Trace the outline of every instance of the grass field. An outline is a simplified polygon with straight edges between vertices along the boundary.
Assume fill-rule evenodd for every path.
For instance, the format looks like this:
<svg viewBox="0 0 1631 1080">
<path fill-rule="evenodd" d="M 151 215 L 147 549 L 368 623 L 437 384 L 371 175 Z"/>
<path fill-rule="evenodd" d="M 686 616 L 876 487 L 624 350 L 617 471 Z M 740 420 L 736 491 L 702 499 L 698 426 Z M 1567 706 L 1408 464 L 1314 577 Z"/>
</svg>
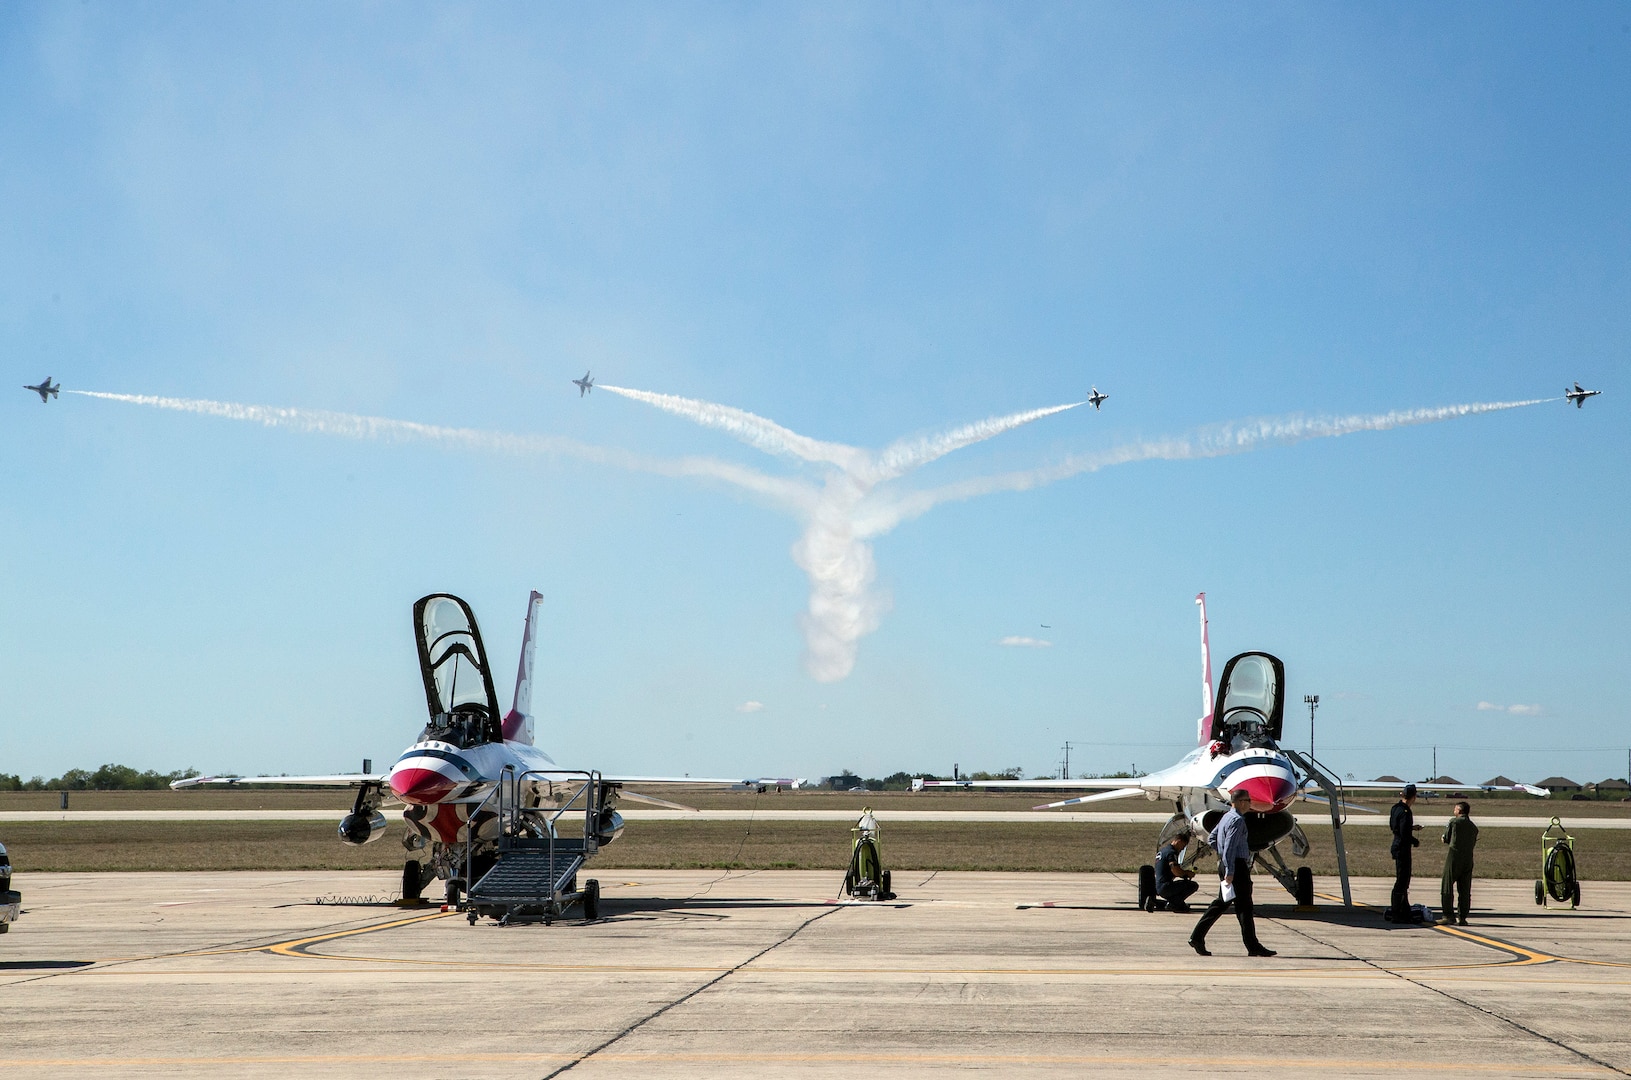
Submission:
<svg viewBox="0 0 1631 1080">
<path fill-rule="evenodd" d="M 318 822 L 71 822 L 0 823 L 0 831 L 22 884 L 29 872 L 57 871 L 391 869 L 402 865 L 401 823 L 394 823 L 384 839 L 357 849 L 338 842 L 334 825 Z M 1158 830 L 1152 825 L 1086 824 L 1039 822 L 900 822 L 887 824 L 882 835 L 886 866 L 903 869 L 1131 872 L 1151 859 Z M 693 868 L 830 869 L 840 876 L 849 857 L 850 832 L 841 822 L 644 821 L 629 825 L 618 842 L 605 848 L 593 863 L 598 869 Z M 1477 852 L 1477 875 L 1488 878 L 1534 878 L 1539 866 L 1539 830 L 1483 828 Z M 1631 830 L 1595 829 L 1576 834 L 1581 877 L 1587 880 L 1631 880 Z M 1386 829 L 1347 829 L 1350 872 L 1356 876 L 1391 876 Z M 1336 866 L 1329 825 L 1306 828 L 1314 850 L 1307 861 L 1317 874 L 1333 874 Z M 1436 878 L 1443 862 L 1436 830 L 1424 830 L 1416 862 L 1419 877 Z"/>
</svg>

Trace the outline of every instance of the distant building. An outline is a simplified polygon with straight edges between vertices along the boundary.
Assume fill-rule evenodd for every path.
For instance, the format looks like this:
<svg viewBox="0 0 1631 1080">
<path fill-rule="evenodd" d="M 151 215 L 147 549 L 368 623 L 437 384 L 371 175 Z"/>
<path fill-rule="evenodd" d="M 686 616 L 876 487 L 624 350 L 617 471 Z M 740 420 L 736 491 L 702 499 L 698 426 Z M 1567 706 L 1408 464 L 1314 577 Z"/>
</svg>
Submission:
<svg viewBox="0 0 1631 1080">
<path fill-rule="evenodd" d="M 1464 786 L 1461 781 L 1446 775 L 1442 775 L 1427 782 L 1430 783 L 1458 787 Z"/>
<path fill-rule="evenodd" d="M 1385 783 L 1398 784 L 1402 785 L 1404 782 L 1401 778 L 1390 775 L 1383 775 L 1376 778 L 1371 782 L 1378 783 Z"/>
<path fill-rule="evenodd" d="M 1487 787 L 1510 788 L 1516 786 L 1517 782 L 1506 776 L 1502 775 L 1498 775 L 1486 781 L 1480 786 Z"/>
<path fill-rule="evenodd" d="M 1536 785 L 1554 791 L 1579 791 L 1583 788 L 1579 783 L 1567 778 L 1559 776 L 1553 776 L 1539 781 Z"/>
<path fill-rule="evenodd" d="M 1598 791 L 1605 791 L 1626 792 L 1631 791 L 1631 784 L 1625 780 L 1610 778 L 1598 782 L 1595 786 Z"/>
</svg>

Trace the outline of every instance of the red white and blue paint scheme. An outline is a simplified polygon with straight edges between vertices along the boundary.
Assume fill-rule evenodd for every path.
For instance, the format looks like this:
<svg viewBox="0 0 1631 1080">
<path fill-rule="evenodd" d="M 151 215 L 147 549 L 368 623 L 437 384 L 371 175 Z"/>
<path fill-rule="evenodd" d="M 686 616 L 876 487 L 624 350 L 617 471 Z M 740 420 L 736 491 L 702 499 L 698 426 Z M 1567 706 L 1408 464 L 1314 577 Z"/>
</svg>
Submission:
<svg viewBox="0 0 1631 1080">
<path fill-rule="evenodd" d="M 1186 863 L 1204 853 L 1213 830 L 1230 807 L 1234 791 L 1244 790 L 1252 799 L 1247 819 L 1248 844 L 1261 865 L 1272 873 L 1304 904 L 1312 902 L 1312 874 L 1306 866 L 1291 872 L 1277 848 L 1289 838 L 1294 857 L 1305 858 L 1309 845 L 1290 808 L 1299 799 L 1328 804 L 1328 798 L 1312 793 L 1325 788 L 1309 758 L 1280 746 L 1284 717 L 1285 675 L 1282 661 L 1265 652 L 1244 652 L 1226 662 L 1214 700 L 1204 592 L 1195 600 L 1200 610 L 1203 712 L 1197 724 L 1197 747 L 1170 767 L 1130 779 L 1050 779 L 975 781 L 914 781 L 914 787 L 968 787 L 1065 791 L 1089 789 L 1095 793 L 1046 804 L 1036 809 L 1053 809 L 1138 796 L 1171 802 L 1176 811 L 1162 831 L 1161 843 L 1179 830 L 1187 830 L 1196 841 L 1185 852 Z M 1343 791 L 1400 789 L 1397 783 L 1347 781 L 1341 785 Z M 1472 787 L 1421 783 L 1418 790 L 1472 791 Z M 1513 789 L 1544 797 L 1547 789 L 1515 784 Z M 1362 812 L 1376 812 L 1363 806 L 1347 807 Z"/>
<path fill-rule="evenodd" d="M 430 721 L 386 773 L 242 777 L 195 777 L 174 782 L 171 787 L 272 785 L 349 787 L 358 790 L 354 807 L 339 823 L 339 838 L 356 846 L 377 840 L 388 827 L 380 806 L 400 802 L 407 828 L 402 842 L 410 854 L 404 866 L 403 897 L 416 899 L 432 874 L 449 884 L 450 899 L 462 887 L 472 840 L 477 862 L 488 861 L 500 830 L 491 795 L 504 777 L 520 778 L 517 796 L 523 805 L 538 807 L 563 801 L 584 782 L 585 771 L 564 769 L 535 744 L 531 697 L 541 595 L 533 590 L 529 599 L 512 708 L 501 714 L 479 627 L 467 602 L 449 594 L 434 594 L 418 599 L 413 608 L 415 639 Z M 734 787 L 774 783 L 797 788 L 800 780 L 600 775 L 598 784 L 606 796 L 596 828 L 600 847 L 617 839 L 624 819 L 614 809 L 617 797 L 679 809 L 691 808 L 624 789 L 629 784 Z M 413 854 L 423 850 L 429 857 L 424 863 Z"/>
</svg>

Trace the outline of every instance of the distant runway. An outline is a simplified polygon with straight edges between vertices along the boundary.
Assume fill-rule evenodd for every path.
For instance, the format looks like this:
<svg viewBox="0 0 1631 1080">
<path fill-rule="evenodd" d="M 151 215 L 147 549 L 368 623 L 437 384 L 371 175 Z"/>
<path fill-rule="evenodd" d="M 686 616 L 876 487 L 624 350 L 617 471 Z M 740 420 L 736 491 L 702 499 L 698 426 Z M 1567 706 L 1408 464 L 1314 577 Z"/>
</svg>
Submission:
<svg viewBox="0 0 1631 1080">
<path fill-rule="evenodd" d="M 319 821 L 336 820 L 345 813 L 344 808 L 327 809 L 250 810 L 14 811 L 0 812 L 0 822 L 147 821 Z M 1169 813 L 1009 811 L 874 810 L 879 822 L 1044 822 L 1159 825 L 1169 820 Z M 852 810 L 764 810 L 716 809 L 693 811 L 619 808 L 624 818 L 632 822 L 661 820 L 776 821 L 855 821 L 859 814 Z M 1477 816 L 1476 823 L 1487 827 L 1544 829 L 1550 822 L 1551 816 Z M 1631 829 L 1631 816 L 1624 818 L 1568 818 L 1567 829 Z M 1350 814 L 1345 824 L 1351 827 L 1387 827 L 1386 814 Z M 1296 819 L 1305 826 L 1330 825 L 1328 813 L 1301 813 Z M 1425 827 L 1443 827 L 1448 816 L 1417 816 L 1416 821 Z"/>
</svg>

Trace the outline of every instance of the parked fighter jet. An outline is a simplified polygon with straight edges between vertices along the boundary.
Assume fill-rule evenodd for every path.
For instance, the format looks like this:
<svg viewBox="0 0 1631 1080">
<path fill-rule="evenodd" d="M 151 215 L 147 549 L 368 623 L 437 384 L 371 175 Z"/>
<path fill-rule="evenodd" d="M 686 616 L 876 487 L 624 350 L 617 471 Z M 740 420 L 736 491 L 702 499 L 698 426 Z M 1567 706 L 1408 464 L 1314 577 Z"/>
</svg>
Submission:
<svg viewBox="0 0 1631 1080">
<path fill-rule="evenodd" d="M 570 380 L 573 384 L 579 386 L 580 390 L 580 398 L 592 390 L 594 381 L 590 371 L 586 371 L 585 375 L 582 379 Z"/>
<path fill-rule="evenodd" d="M 1089 397 L 1087 400 L 1098 410 L 1104 401 L 1107 400 L 1109 395 L 1098 392 L 1095 385 Z"/>
<path fill-rule="evenodd" d="M 626 776 L 563 768 L 534 744 L 530 701 L 540 593 L 530 595 L 512 708 L 500 713 L 485 649 L 472 611 L 462 599 L 442 593 L 422 597 L 413 607 L 415 637 L 430 722 L 386 773 L 259 777 L 196 777 L 173 782 L 176 789 L 205 785 L 290 785 L 356 788 L 356 804 L 339 822 L 339 839 L 357 846 L 377 840 L 388 826 L 380 807 L 388 802 L 405 804 L 403 899 L 418 899 L 431 876 L 444 881 L 449 904 L 456 904 L 465 892 L 473 902 L 484 878 L 507 850 L 547 852 L 544 918 L 559 913 L 565 905 L 582 900 L 585 916 L 595 918 L 599 887 L 591 880 L 582 891 L 576 890 L 576 871 L 599 847 L 617 840 L 625 821 L 616 810 L 618 797 L 684 810 L 691 808 L 623 789 L 626 784 L 737 786 L 758 784 L 756 779 Z M 575 836 L 561 819 L 568 811 L 585 815 L 581 834 Z M 497 914 L 500 906 L 477 906 L 470 914 Z M 803 781 L 782 779 L 774 782 L 798 788 Z M 428 849 L 428 860 L 422 863 L 413 853 Z"/>
<path fill-rule="evenodd" d="M 22 388 L 33 391 L 39 394 L 42 403 L 47 403 L 50 397 L 56 397 L 60 388 L 60 383 L 53 385 L 49 375 L 40 385 L 26 385 Z"/>
<path fill-rule="evenodd" d="M 1576 380 L 1572 391 L 1566 390 L 1566 399 L 1575 403 L 1579 409 L 1583 407 L 1584 399 L 1601 394 L 1601 390 L 1584 390 Z"/>
<path fill-rule="evenodd" d="M 1175 765 L 1132 779 L 1054 779 L 975 781 L 914 780 L 914 787 L 967 787 L 1046 790 L 1098 790 L 1094 793 L 1036 807 L 1050 809 L 1142 795 L 1148 800 L 1170 800 L 1175 812 L 1161 833 L 1161 843 L 1183 828 L 1201 843 L 1191 844 L 1186 863 L 1206 852 L 1205 842 L 1230 806 L 1233 791 L 1244 790 L 1251 795 L 1251 812 L 1247 815 L 1249 845 L 1258 865 L 1273 875 L 1302 905 L 1313 903 L 1313 872 L 1305 866 L 1290 870 L 1277 846 L 1289 838 L 1294 857 L 1305 858 L 1310 846 L 1289 808 L 1299 798 L 1327 804 L 1332 800 L 1310 792 L 1341 788 L 1337 795 L 1358 790 L 1398 790 L 1399 784 L 1349 781 L 1340 783 L 1306 755 L 1280 748 L 1286 684 L 1281 660 L 1262 651 L 1239 654 L 1225 664 L 1214 703 L 1204 592 L 1195 598 L 1200 608 L 1203 712 L 1198 724 L 1198 746 Z M 1467 791 L 1468 785 L 1417 784 L 1419 790 Z M 1515 784 L 1511 789 L 1545 797 L 1547 789 Z M 1141 876 L 1141 906 L 1144 886 L 1154 887 Z"/>
</svg>

